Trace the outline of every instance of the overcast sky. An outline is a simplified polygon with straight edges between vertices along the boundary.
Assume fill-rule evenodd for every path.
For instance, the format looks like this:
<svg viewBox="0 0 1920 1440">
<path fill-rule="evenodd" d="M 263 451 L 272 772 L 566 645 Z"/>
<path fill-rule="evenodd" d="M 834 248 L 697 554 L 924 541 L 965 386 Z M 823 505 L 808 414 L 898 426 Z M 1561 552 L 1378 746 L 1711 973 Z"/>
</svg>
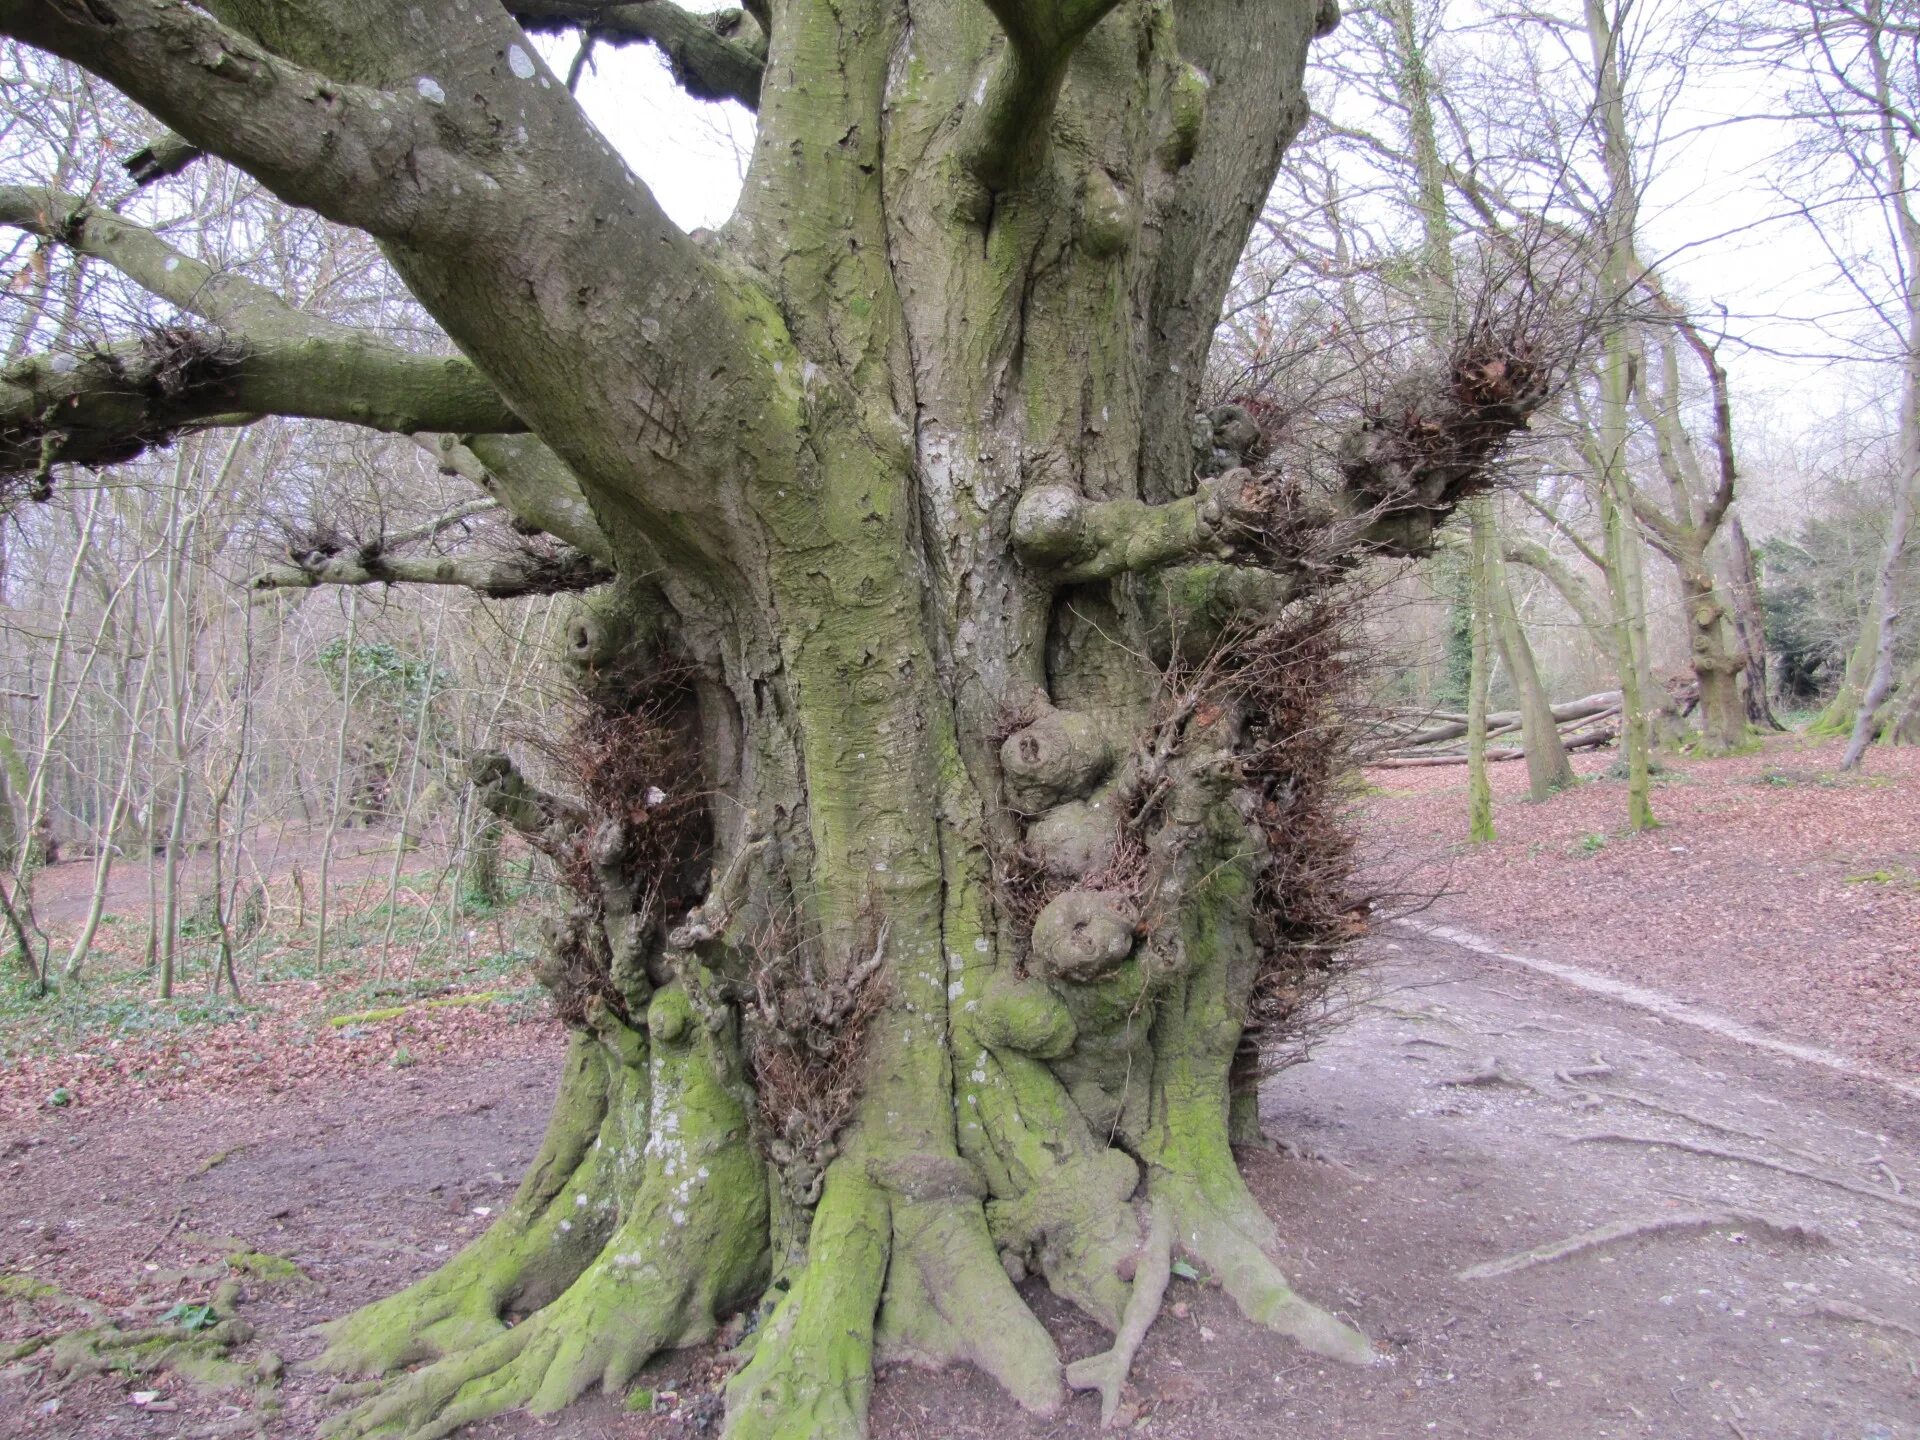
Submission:
<svg viewBox="0 0 1920 1440">
<path fill-rule="evenodd" d="M 1700 82 L 1690 87 L 1684 108 L 1671 117 L 1657 172 L 1650 176 L 1642 216 L 1642 251 L 1698 307 L 1725 307 L 1732 338 L 1722 354 L 1750 430 L 1797 431 L 1816 418 L 1860 401 L 1863 378 L 1856 368 L 1834 366 L 1834 320 L 1858 329 L 1858 299 L 1837 285 L 1827 256 L 1801 223 L 1784 217 L 1788 204 L 1772 185 L 1773 157 L 1784 139 L 1780 126 L 1762 121 L 1724 122 L 1768 101 L 1746 85 Z M 753 131 L 753 117 L 737 105 L 696 102 L 682 94 L 650 46 L 600 50 L 579 91 L 585 108 L 678 224 L 686 228 L 718 226 L 733 211 Z M 563 74 L 574 52 L 574 41 L 546 41 L 550 63 Z"/>
</svg>

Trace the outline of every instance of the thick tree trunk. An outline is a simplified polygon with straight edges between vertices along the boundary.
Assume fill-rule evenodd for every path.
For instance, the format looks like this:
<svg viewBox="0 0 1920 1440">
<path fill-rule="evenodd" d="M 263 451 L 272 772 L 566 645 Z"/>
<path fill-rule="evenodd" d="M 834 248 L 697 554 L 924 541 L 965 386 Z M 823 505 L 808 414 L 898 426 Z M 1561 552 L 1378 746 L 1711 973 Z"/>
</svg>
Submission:
<svg viewBox="0 0 1920 1440">
<path fill-rule="evenodd" d="M 210 0 L 203 12 L 144 0 L 42 9 L 0 0 L 3 27 L 102 69 L 186 136 L 250 167 L 283 196 L 377 233 L 396 269 L 532 434 L 471 443 L 501 501 L 614 572 L 567 627 L 584 719 L 554 750 L 567 793 L 540 794 L 503 755 L 473 762 L 485 803 L 549 856 L 568 896 L 539 972 L 575 1033 L 547 1147 L 505 1217 L 441 1273 L 334 1326 L 326 1364 L 392 1377 L 333 1430 L 429 1437 L 511 1407 L 552 1410 L 762 1300 L 750 1355 L 727 1389 L 731 1440 L 858 1435 L 876 1358 L 974 1364 L 1039 1413 L 1086 1387 L 1112 1406 L 1179 1254 L 1216 1279 L 1247 1316 L 1328 1357 L 1368 1361 L 1367 1340 L 1290 1290 L 1229 1148 L 1233 1087 L 1324 988 L 1363 918 L 1338 825 L 1342 575 L 1367 554 L 1417 555 L 1535 406 L 1554 362 L 1492 300 L 1436 371 L 1391 385 L 1339 443 L 1262 464 L 1248 411 L 1202 404 L 1208 346 L 1235 263 L 1304 109 L 1305 48 L 1332 6 L 1131 0 L 781 0 L 749 10 L 772 29 L 758 89 L 759 141 L 739 213 L 717 237 L 682 236 L 598 139 L 504 13 L 451 0 Z M 1030 1272 L 1117 1335 L 1113 1350 L 1066 1367 L 1013 1283 Z"/>
<path fill-rule="evenodd" d="M 1747 711 L 1738 680 L 1747 663 L 1734 628 L 1732 614 L 1720 596 L 1718 584 L 1704 555 L 1689 555 L 1681 568 L 1692 665 L 1699 688 L 1699 728 L 1703 746 L 1710 752 L 1728 752 L 1743 743 L 1747 733 Z"/>
</svg>

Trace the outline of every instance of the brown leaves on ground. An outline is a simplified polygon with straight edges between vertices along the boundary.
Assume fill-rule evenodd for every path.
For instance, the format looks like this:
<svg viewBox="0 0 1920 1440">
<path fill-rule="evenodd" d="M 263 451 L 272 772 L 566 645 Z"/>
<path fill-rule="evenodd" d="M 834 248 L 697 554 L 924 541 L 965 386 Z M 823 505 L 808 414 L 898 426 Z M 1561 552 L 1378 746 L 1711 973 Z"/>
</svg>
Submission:
<svg viewBox="0 0 1920 1440">
<path fill-rule="evenodd" d="M 1646 984 L 1785 1032 L 1814 1038 L 1878 1064 L 1920 1072 L 1920 750 L 1877 747 L 1858 774 L 1837 773 L 1842 746 L 1779 736 L 1755 754 L 1716 760 L 1668 759 L 1652 798 L 1660 828 L 1635 837 L 1624 833 L 1625 781 L 1605 778 L 1611 755 L 1583 758 L 1581 785 L 1540 805 L 1527 804 L 1521 766 L 1493 768 L 1498 839 L 1478 849 L 1467 844 L 1465 769 L 1373 771 L 1364 817 L 1373 849 L 1417 866 L 1411 887 L 1443 892 L 1430 917 L 1480 932 L 1511 948 Z"/>
</svg>

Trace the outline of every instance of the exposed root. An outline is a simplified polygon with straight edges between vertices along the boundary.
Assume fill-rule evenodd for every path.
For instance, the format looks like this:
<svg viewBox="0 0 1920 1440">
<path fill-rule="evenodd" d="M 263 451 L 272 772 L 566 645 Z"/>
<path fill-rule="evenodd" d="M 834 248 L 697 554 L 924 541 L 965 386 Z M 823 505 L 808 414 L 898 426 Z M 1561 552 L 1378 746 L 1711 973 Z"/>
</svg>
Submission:
<svg viewBox="0 0 1920 1440">
<path fill-rule="evenodd" d="M 1073 1362 L 1065 1370 L 1066 1383 L 1075 1390 L 1094 1389 L 1101 1394 L 1101 1427 L 1112 1429 L 1119 1406 L 1121 1393 L 1138 1349 L 1159 1313 L 1171 1274 L 1172 1219 L 1164 1203 L 1154 1202 L 1147 1243 L 1136 1265 L 1132 1292 L 1110 1350 Z"/>
<path fill-rule="evenodd" d="M 436 1440 L 465 1425 L 518 1407 L 549 1414 L 595 1386 L 622 1389 L 656 1351 L 710 1337 L 720 1317 L 749 1299 L 765 1283 L 768 1209 L 764 1169 L 748 1137 L 748 1125 L 722 1037 L 704 1023 L 685 987 L 676 984 L 657 991 L 646 1014 L 651 1046 L 604 1011 L 606 1042 L 621 1081 L 619 1098 L 608 1107 L 600 1145 L 575 1174 L 603 1164 L 622 1189 L 634 1186 L 617 1230 L 564 1294 L 510 1330 L 497 1328 L 491 1338 L 390 1383 L 382 1392 L 329 1422 L 328 1435 Z M 569 1181 L 543 1210 L 541 1222 L 571 1206 Z"/>
<path fill-rule="evenodd" d="M 611 1391 L 621 1389 L 658 1349 L 695 1339 L 711 1329 L 711 1316 L 702 1317 L 694 1296 L 701 1287 L 684 1256 L 647 1255 L 622 1266 L 618 1242 L 557 1302 L 487 1342 L 389 1384 L 378 1396 L 334 1419 L 321 1432 L 330 1437 L 404 1436 L 409 1440 L 438 1440 L 467 1424 L 522 1407 L 540 1415 L 560 1409 L 597 1384 Z"/>
<path fill-rule="evenodd" d="M 1574 1143 L 1602 1143 L 1635 1144 L 1672 1149 L 1700 1156 L 1737 1162 L 1782 1173 L 1840 1189 L 1913 1213 L 1920 1214 L 1920 1202 L 1864 1183 L 1764 1157 L 1678 1139 L 1609 1132 L 1569 1136 Z"/>
<path fill-rule="evenodd" d="M 1029 1252 L 1054 1293 L 1071 1302 L 1109 1330 L 1119 1327 L 1131 1293 L 1120 1269 L 1139 1249 L 1139 1227 L 1129 1200 L 1138 1185 L 1138 1166 L 1122 1152 L 1110 1149 L 1071 1158 L 1046 1171 L 1039 1182 L 1016 1198 L 988 1204 L 988 1221 L 997 1240 L 1024 1255 Z"/>
<path fill-rule="evenodd" d="M 609 1065 L 599 1042 L 582 1032 L 573 1037 L 544 1145 L 506 1213 L 456 1257 L 411 1287 L 321 1328 L 329 1343 L 317 1367 L 343 1374 L 378 1375 L 480 1345 L 504 1332 L 509 1310 L 533 1311 L 555 1299 L 589 1266 L 616 1220 L 608 1180 L 592 1144 L 608 1111 Z"/>
<path fill-rule="evenodd" d="M 1920 1340 L 1920 1326 L 1878 1314 L 1844 1301 L 1831 1300 L 1816 1304 L 1807 1313 L 1822 1318 L 1880 1329 Z"/>
<path fill-rule="evenodd" d="M 727 1440 L 862 1440 L 871 1389 L 875 1318 L 888 1268 L 890 1231 L 889 1209 L 883 1192 L 850 1166 L 841 1164 L 829 1175 L 811 1229 L 808 1263 L 761 1331 L 751 1362 L 727 1385 Z"/>
<path fill-rule="evenodd" d="M 1378 1358 L 1365 1335 L 1297 1295 L 1264 1250 L 1275 1238 L 1270 1224 L 1228 1161 L 1226 1175 L 1207 1183 L 1188 1177 L 1156 1172 L 1150 1185 L 1157 1204 L 1164 1200 L 1173 1216 L 1176 1249 L 1215 1277 L 1247 1318 L 1288 1337 L 1314 1353 L 1349 1364 L 1372 1365 Z"/>
<path fill-rule="evenodd" d="M 1054 1414 L 1065 1398 L 1060 1365 L 1051 1337 L 1019 1296 L 999 1262 L 977 1201 L 970 1198 L 895 1201 L 891 1210 L 894 1233 L 893 1258 L 878 1326 L 882 1356 L 938 1369 L 956 1362 L 970 1362 L 999 1383 L 1024 1408 L 1038 1415 Z"/>
<path fill-rule="evenodd" d="M 33 1343 L 16 1348 L 8 1359 L 24 1358 L 43 1348 L 51 1372 L 68 1379 L 111 1372 L 142 1376 L 167 1372 L 196 1387 L 212 1390 L 236 1388 L 258 1381 L 261 1389 L 270 1389 L 278 1382 L 278 1361 L 269 1371 L 230 1359 L 232 1350 L 253 1338 L 254 1326 L 232 1314 L 240 1290 L 236 1281 L 223 1284 L 205 1310 L 210 1324 L 164 1322 L 127 1328 L 110 1321 L 58 1334 L 33 1337 Z"/>
<path fill-rule="evenodd" d="M 1746 1129 L 1709 1117 L 1691 1109 L 1636 1092 L 1602 1087 L 1588 1087 L 1591 1093 L 1605 1100 L 1615 1100 L 1631 1104 L 1654 1113 L 1681 1120 L 1712 1132 L 1764 1144 L 1815 1165 L 1824 1165 L 1830 1163 L 1826 1158 L 1795 1147 L 1762 1132 Z"/>
<path fill-rule="evenodd" d="M 1689 1237 L 1736 1227 L 1762 1232 L 1774 1238 L 1798 1244 L 1817 1245 L 1826 1243 L 1826 1235 L 1810 1226 L 1757 1213 L 1734 1210 L 1723 1210 L 1621 1219 L 1601 1225 L 1572 1236 L 1461 1270 L 1458 1277 L 1466 1281 L 1493 1278 L 1576 1257 L 1635 1239 L 1662 1236 Z"/>
<path fill-rule="evenodd" d="M 1507 1086 L 1523 1089 L 1545 1098 L 1555 1098 L 1547 1090 L 1506 1066 L 1505 1062 L 1497 1056 L 1490 1056 L 1482 1061 L 1478 1069 L 1452 1077 L 1433 1081 L 1436 1086 L 1469 1088 Z"/>
</svg>

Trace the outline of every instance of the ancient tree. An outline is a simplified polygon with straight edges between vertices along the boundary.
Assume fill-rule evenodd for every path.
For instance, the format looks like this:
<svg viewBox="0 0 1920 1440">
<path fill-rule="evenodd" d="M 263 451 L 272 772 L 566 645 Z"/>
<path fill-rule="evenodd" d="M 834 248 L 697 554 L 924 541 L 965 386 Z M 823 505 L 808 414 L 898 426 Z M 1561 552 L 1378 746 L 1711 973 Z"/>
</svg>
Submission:
<svg viewBox="0 0 1920 1440">
<path fill-rule="evenodd" d="M 1261 1061 L 1355 922 L 1328 813 L 1341 762 L 1323 703 L 1341 656 L 1339 581 L 1365 556 L 1418 554 L 1539 399 L 1545 370 L 1517 310 L 1479 306 L 1429 367 L 1373 386 L 1335 444 L 1271 448 L 1250 413 L 1202 390 L 1216 317 L 1250 227 L 1304 112 L 1302 68 L 1333 7 L 1302 0 L 769 0 L 711 19 L 668 5 L 425 0 L 0 0 L 0 32 L 87 67 L 171 127 L 136 163 L 152 174 L 208 154 L 247 170 L 282 199 L 371 234 L 459 355 L 424 356 L 321 322 L 77 196 L 6 193 L 5 218 L 116 267 L 179 310 L 180 321 L 79 356 L 27 359 L 0 377 L 0 457 L 25 490 L 57 492 L 63 465 L 111 463 L 190 429 L 288 413 L 424 434 L 543 542 L 526 556 L 420 559 L 380 544 L 304 548 L 262 583 L 455 583 L 501 596 L 580 590 L 568 643 L 583 699 L 578 730 L 555 744 L 570 784 L 543 789 L 503 754 L 473 762 L 491 807 L 550 856 L 568 898 L 539 971 L 574 1033 L 547 1142 L 509 1211 L 443 1271 L 333 1327 L 325 1364 L 389 1380 L 335 1422 L 341 1433 L 433 1435 L 514 1406 L 549 1411 L 746 1312 L 749 1350 L 726 1395 L 731 1437 L 858 1435 L 876 1358 L 977 1365 L 1036 1411 L 1082 1386 L 1114 1399 L 1180 1253 L 1218 1279 L 1247 1315 L 1323 1355 L 1366 1361 L 1368 1341 L 1288 1287 L 1229 1146 Z M 663 46 L 688 87 L 755 106 L 758 143 L 738 213 L 719 234 L 682 234 L 592 127 L 525 33 L 567 26 Z M 1112 1351 L 1066 1368 L 1015 1286 L 1031 1273 L 1116 1333 Z"/>
</svg>

